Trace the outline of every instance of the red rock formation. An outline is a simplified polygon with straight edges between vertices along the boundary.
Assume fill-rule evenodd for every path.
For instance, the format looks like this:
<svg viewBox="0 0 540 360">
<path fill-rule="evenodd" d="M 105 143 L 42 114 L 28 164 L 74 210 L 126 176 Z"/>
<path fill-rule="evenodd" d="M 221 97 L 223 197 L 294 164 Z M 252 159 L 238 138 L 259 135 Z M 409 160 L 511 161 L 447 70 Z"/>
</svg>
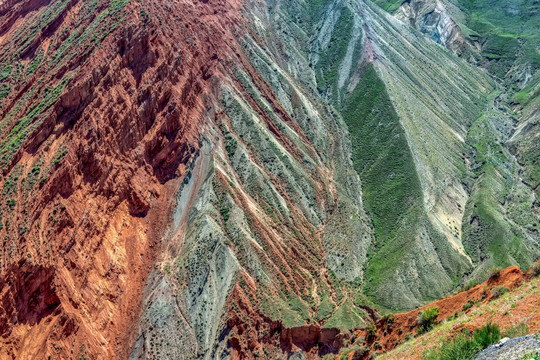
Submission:
<svg viewBox="0 0 540 360">
<path fill-rule="evenodd" d="M 281 321 L 274 321 L 262 314 L 254 302 L 256 289 L 252 286 L 241 287 L 236 285 L 231 292 L 229 302 L 228 319 L 226 325 L 229 346 L 232 348 L 232 359 L 249 359 L 255 356 L 263 354 L 270 358 L 298 352 L 302 352 L 309 359 L 318 359 L 323 355 L 337 353 L 344 345 L 345 341 L 349 339 L 350 333 L 343 333 L 339 330 L 334 328 L 325 328 L 319 324 L 312 324 L 294 327 L 285 327 Z"/>
<path fill-rule="evenodd" d="M 238 3 L 224 0 L 129 3 L 118 0 L 68 1 L 9 1 L 0 7 L 0 46 L 4 55 L 0 60 L 4 65 L 12 60 L 25 76 L 9 78 L 11 90 L 6 98 L 1 100 L 3 176 L 0 185 L 5 190 L 2 208 L 0 298 L 0 358 L 34 359 L 79 357 L 116 359 L 127 358 L 131 349 L 134 323 L 138 316 L 144 284 L 154 260 L 171 206 L 171 199 L 199 146 L 199 137 L 205 121 L 206 99 L 215 95 L 213 85 L 222 61 L 227 58 L 234 44 L 230 30 L 235 26 Z M 25 132 L 20 142 L 9 145 L 10 132 Z M 29 70 L 37 55 L 43 58 L 36 69 Z M 60 89 L 57 97 L 46 98 L 55 86 Z M 22 122 L 29 113 L 30 124 L 21 128 Z M 31 25 L 44 23 L 49 22 L 34 32 Z M 41 113 L 31 114 L 37 103 Z"/>
</svg>

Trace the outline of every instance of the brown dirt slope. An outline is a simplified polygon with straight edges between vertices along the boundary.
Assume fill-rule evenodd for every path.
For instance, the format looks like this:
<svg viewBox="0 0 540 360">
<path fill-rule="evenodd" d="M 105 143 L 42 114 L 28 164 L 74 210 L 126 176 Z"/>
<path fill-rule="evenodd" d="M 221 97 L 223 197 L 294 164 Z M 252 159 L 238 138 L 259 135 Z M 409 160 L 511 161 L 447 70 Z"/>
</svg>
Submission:
<svg viewBox="0 0 540 360">
<path fill-rule="evenodd" d="M 499 325 L 502 330 L 508 330 L 521 324 L 526 324 L 529 334 L 540 331 L 540 291 L 538 287 L 540 279 L 533 277 L 532 268 L 523 274 L 520 268 L 512 266 L 495 273 L 486 281 L 469 289 L 447 297 L 406 313 L 395 314 L 391 317 L 383 317 L 376 322 L 376 335 L 370 338 L 365 330 L 360 330 L 355 333 L 355 341 L 352 346 L 341 350 L 341 354 L 347 354 L 348 359 L 361 359 L 383 353 L 382 359 L 419 359 L 424 351 L 439 346 L 445 340 L 452 337 L 457 333 L 465 328 L 472 330 L 483 326 L 489 322 Z M 433 306 L 439 308 L 438 324 L 434 330 L 422 335 L 418 335 L 418 325 L 417 320 L 419 312 Z M 499 297 L 493 295 L 496 287 L 506 287 L 510 292 Z M 410 338 L 414 340 L 406 341 Z"/>
</svg>

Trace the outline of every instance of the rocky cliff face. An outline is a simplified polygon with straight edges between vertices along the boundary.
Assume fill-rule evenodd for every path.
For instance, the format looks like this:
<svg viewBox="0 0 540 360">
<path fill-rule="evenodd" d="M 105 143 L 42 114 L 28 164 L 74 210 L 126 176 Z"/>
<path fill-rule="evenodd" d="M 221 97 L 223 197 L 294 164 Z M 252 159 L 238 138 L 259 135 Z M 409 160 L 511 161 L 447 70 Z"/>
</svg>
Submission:
<svg viewBox="0 0 540 360">
<path fill-rule="evenodd" d="M 465 224 L 483 224 L 474 195 L 484 181 L 516 176 L 520 165 L 514 158 L 504 159 L 481 146 L 488 132 L 491 146 L 509 139 L 504 112 L 476 123 L 496 84 L 485 74 L 367 1 L 229 1 L 25 0 L 0 4 L 0 161 L 2 166 L 0 310 L 1 358 L 107 358 L 114 359 L 266 357 L 294 354 L 316 358 L 341 348 L 346 330 L 363 327 L 379 315 L 372 306 L 408 309 L 449 292 L 466 272 L 478 277 L 496 253 L 500 264 L 531 263 L 538 245 L 538 233 L 490 202 L 508 237 L 493 245 L 487 233 L 478 233 L 483 244 L 478 251 L 462 234 L 472 232 Z M 445 12 L 439 8 L 423 26 L 449 45 L 459 43 Z M 529 223 L 538 217 L 525 208 L 536 198 L 527 186 L 510 200 L 502 187 L 496 201 L 518 207 Z M 430 6 L 409 4 L 416 17 L 426 19 Z M 496 162 L 495 173 L 479 167 L 488 160 Z"/>
<path fill-rule="evenodd" d="M 449 2 L 445 3 L 437 0 L 412 0 L 403 2 L 394 14 L 396 18 L 402 21 L 407 22 L 414 28 L 427 35 L 434 41 L 460 54 L 467 50 L 473 45 L 467 42 L 463 34 L 461 29 L 455 21 L 453 17 L 459 17 L 459 10 Z M 454 13 L 451 14 L 452 9 Z"/>
</svg>

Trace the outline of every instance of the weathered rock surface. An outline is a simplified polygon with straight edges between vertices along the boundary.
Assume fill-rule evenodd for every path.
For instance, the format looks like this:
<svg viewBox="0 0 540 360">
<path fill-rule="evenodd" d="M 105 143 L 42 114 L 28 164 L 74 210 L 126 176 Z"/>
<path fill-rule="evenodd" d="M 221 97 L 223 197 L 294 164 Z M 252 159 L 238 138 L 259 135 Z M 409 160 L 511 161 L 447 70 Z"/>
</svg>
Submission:
<svg viewBox="0 0 540 360">
<path fill-rule="evenodd" d="M 446 47 L 461 55 L 467 47 L 471 47 L 473 45 L 467 42 L 460 28 L 453 18 L 458 16 L 459 10 L 450 2 L 444 2 L 437 0 L 412 0 L 410 1 L 405 1 L 394 14 L 396 18 L 402 21 L 410 23 L 411 26 L 428 36 L 434 41 Z"/>
<path fill-rule="evenodd" d="M 170 11 L 172 4 L 156 2 L 145 5 L 123 1 L 20 1 L 3 8 L 0 14 L 3 26 L 0 37 L 3 86 L 10 90 L 1 99 L 2 139 L 0 150 L 3 175 L 1 269 L 2 285 L 0 319 L 0 357 L 26 359 L 83 357 L 94 358 L 126 358 L 131 352 L 134 326 L 139 318 L 143 289 L 161 244 L 160 240 L 174 204 L 171 199 L 198 150 L 206 106 L 204 99 L 211 92 L 211 77 L 228 46 L 223 42 L 210 42 L 207 37 L 234 25 L 234 18 L 226 14 L 235 4 L 226 3 L 220 8 L 202 4 L 185 5 L 185 11 L 195 19 L 208 14 L 206 21 L 182 22 Z M 160 21 L 166 21 L 168 26 L 159 26 Z"/>
<path fill-rule="evenodd" d="M 540 354 L 540 344 L 539 333 L 511 339 L 506 338 L 501 339 L 498 343 L 490 346 L 474 358 L 474 360 L 486 360 L 491 359 L 495 360 L 527 359 L 533 359 Z"/>
</svg>

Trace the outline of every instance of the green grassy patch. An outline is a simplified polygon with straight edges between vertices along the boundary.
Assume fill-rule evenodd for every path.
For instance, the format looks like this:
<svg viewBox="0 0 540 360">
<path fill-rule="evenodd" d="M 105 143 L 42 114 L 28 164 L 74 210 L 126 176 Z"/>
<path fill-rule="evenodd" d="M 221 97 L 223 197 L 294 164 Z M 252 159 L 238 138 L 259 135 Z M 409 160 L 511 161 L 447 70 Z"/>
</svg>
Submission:
<svg viewBox="0 0 540 360">
<path fill-rule="evenodd" d="M 364 311 L 360 309 L 355 307 L 351 300 L 346 300 L 342 305 L 337 308 L 333 314 L 324 324 L 324 328 L 337 328 L 342 330 L 346 330 L 358 328 L 362 328 L 366 326 L 364 319 L 367 315 Z"/>
<path fill-rule="evenodd" d="M 12 71 L 13 67 L 12 65 L 9 65 L 5 67 L 4 68 L 0 73 L 0 81 L 3 81 L 9 77 Z"/>
<path fill-rule="evenodd" d="M 285 327 L 294 327 L 303 325 L 305 321 L 310 319 L 309 313 L 307 307 L 299 297 L 293 296 L 289 299 L 285 300 L 279 297 L 272 297 L 264 294 L 264 298 L 260 302 L 259 306 L 261 310 L 265 315 L 274 320 L 282 320 Z"/>
<path fill-rule="evenodd" d="M 438 348 L 423 354 L 423 358 L 427 360 L 468 360 L 474 358 L 478 353 L 492 344 L 498 342 L 501 337 L 499 326 L 488 323 L 483 327 L 474 331 L 472 334 L 466 330 L 457 335 L 454 339 L 450 339 L 445 342 Z"/>
<path fill-rule="evenodd" d="M 372 0 L 373 2 L 382 8 L 386 11 L 391 13 L 398 9 L 405 0 Z"/>
<path fill-rule="evenodd" d="M 475 36 L 469 38 L 474 41 L 478 41 L 482 46 L 482 54 L 489 62 L 487 66 L 490 72 L 501 78 L 509 71 L 516 62 L 525 65 L 531 65 L 533 71 L 540 69 L 540 55 L 537 50 L 540 39 L 539 27 L 540 29 L 540 4 L 534 0 L 524 0 L 517 2 L 510 2 L 503 0 L 459 0 L 457 4 L 467 16 L 465 25 Z"/>
<path fill-rule="evenodd" d="M 367 290 L 374 289 L 398 267 L 410 244 L 408 239 L 411 235 L 407 229 L 415 229 L 421 215 L 422 191 L 410 149 L 403 129 L 382 81 L 378 76 L 374 67 L 370 65 L 366 69 L 358 85 L 346 101 L 342 112 L 352 140 L 352 155 L 354 167 L 361 177 L 363 184 L 364 205 L 372 218 L 375 230 L 376 244 L 366 272 Z M 404 222 L 407 226 L 403 227 Z"/>
<path fill-rule="evenodd" d="M 476 179 L 473 191 L 466 205 L 463 229 L 463 244 L 467 252 L 475 262 L 481 263 L 485 261 L 485 267 L 504 267 L 512 265 L 528 266 L 533 260 L 531 253 L 535 253 L 526 245 L 525 237 L 517 225 L 507 217 L 514 215 L 509 206 L 505 212 L 501 207 L 507 202 L 507 198 L 513 190 L 514 183 L 510 180 L 514 174 L 510 171 L 511 157 L 498 138 L 494 124 L 504 121 L 501 114 L 490 110 L 490 112 L 481 116 L 473 123 L 466 138 L 466 142 L 471 145 L 473 150 L 471 156 L 475 160 L 472 164 L 473 175 Z"/>
<path fill-rule="evenodd" d="M 34 120 L 42 114 L 47 109 L 57 101 L 70 78 L 65 78 L 55 87 L 51 89 L 46 87 L 43 91 L 43 98 L 37 105 L 30 109 L 26 115 L 14 126 L 8 136 L 3 139 L 0 143 L 0 165 L 5 166 L 10 162 L 15 154 L 23 143 L 29 133 L 34 127 Z"/>
<path fill-rule="evenodd" d="M 515 93 L 511 96 L 510 101 L 515 104 L 525 104 L 529 95 L 528 92 L 524 91 L 520 91 Z"/>
<path fill-rule="evenodd" d="M 322 299 L 317 311 L 316 316 L 315 316 L 318 321 L 322 320 L 326 318 L 331 315 L 334 309 L 334 306 L 330 299 L 326 294 Z"/>
<path fill-rule="evenodd" d="M 422 194 L 419 180 L 415 170 L 413 159 L 403 129 L 382 81 L 378 76 L 374 67 L 370 65 L 366 70 L 359 84 L 346 102 L 343 112 L 343 116 L 351 134 L 354 166 L 360 175 L 363 182 L 364 197 L 366 202 L 366 207 L 373 217 L 377 239 L 387 239 L 394 235 L 398 224 L 398 220 L 421 200 Z"/>
<path fill-rule="evenodd" d="M 317 85 L 320 92 L 330 91 L 334 101 L 337 99 L 337 83 L 339 68 L 340 64 L 346 53 L 353 25 L 353 15 L 347 7 L 344 7 L 333 31 L 332 36 L 327 48 L 323 50 L 320 58 L 316 65 L 315 72 L 317 80 Z"/>
</svg>

